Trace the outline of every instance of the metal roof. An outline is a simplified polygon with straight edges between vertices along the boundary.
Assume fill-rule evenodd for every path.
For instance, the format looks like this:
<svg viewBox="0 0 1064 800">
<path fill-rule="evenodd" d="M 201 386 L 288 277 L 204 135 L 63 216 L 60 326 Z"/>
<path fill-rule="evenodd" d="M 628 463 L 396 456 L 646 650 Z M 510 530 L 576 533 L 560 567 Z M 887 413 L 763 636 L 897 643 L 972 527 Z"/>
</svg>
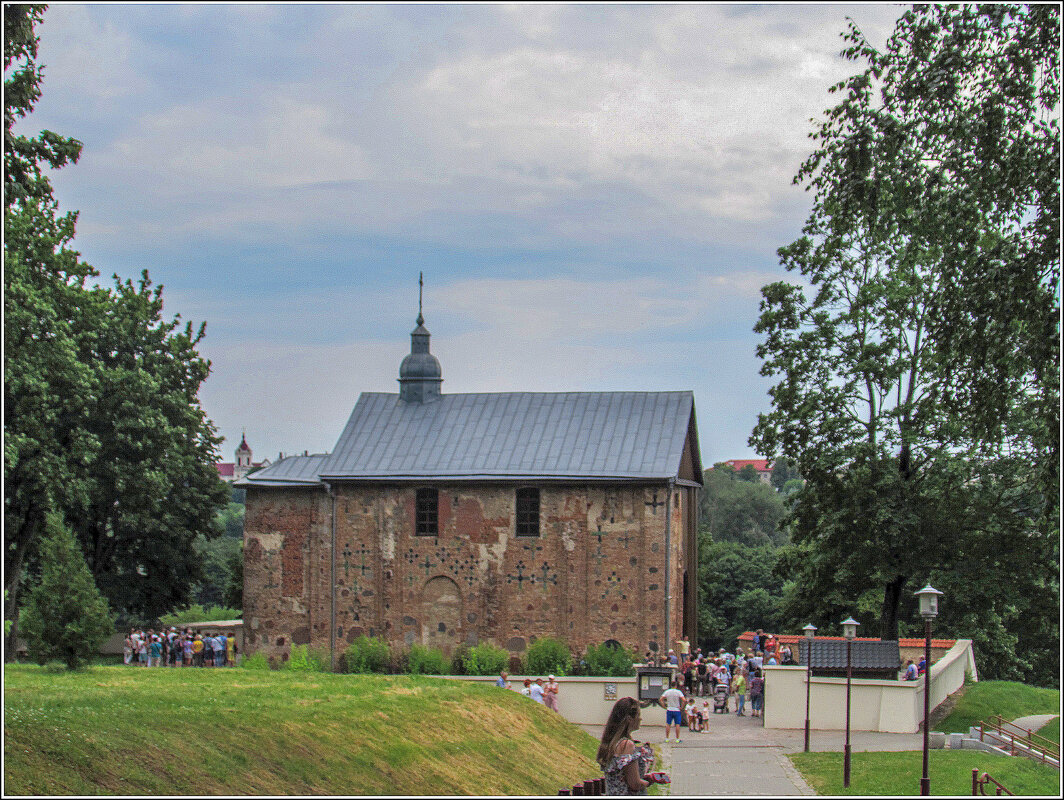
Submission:
<svg viewBox="0 0 1064 800">
<path fill-rule="evenodd" d="M 252 473 L 232 484 L 237 487 L 259 486 L 282 487 L 314 486 L 320 484 L 319 475 L 322 466 L 329 454 L 316 454 L 305 456 L 292 456 L 284 458 L 259 471 Z"/>
<path fill-rule="evenodd" d="M 693 394 L 689 391 L 668 392 L 605 392 L 449 394 L 427 403 L 402 402 L 398 394 L 362 393 L 336 446 L 320 469 L 322 479 L 527 478 L 559 478 L 664 479 L 677 476 L 693 412 Z"/>
</svg>

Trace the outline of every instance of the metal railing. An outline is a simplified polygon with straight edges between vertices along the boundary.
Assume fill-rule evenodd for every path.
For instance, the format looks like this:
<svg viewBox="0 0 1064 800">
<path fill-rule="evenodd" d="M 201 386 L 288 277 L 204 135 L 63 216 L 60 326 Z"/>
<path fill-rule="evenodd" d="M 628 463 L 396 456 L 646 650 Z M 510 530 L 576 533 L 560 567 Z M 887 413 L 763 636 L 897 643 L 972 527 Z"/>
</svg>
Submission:
<svg viewBox="0 0 1064 800">
<path fill-rule="evenodd" d="M 575 784 L 570 788 L 564 788 L 558 791 L 558 795 L 573 796 L 600 796 L 606 794 L 605 777 L 601 777 Z"/>
<path fill-rule="evenodd" d="M 1030 729 L 1021 728 L 997 715 L 992 722 L 980 722 L 978 727 L 980 742 L 985 741 L 985 735 L 989 732 L 991 736 L 997 740 L 999 745 L 1007 745 L 1010 755 L 1023 755 L 1060 769 L 1060 757 L 1059 744 L 1037 734 Z M 1021 746 L 1018 751 L 1017 745 Z"/>
<path fill-rule="evenodd" d="M 995 788 L 994 795 L 999 796 L 1003 794 L 1011 796 L 1014 794 L 985 772 L 980 776 L 978 769 L 972 769 L 972 796 L 987 795 L 989 785 L 992 784 Z"/>
</svg>

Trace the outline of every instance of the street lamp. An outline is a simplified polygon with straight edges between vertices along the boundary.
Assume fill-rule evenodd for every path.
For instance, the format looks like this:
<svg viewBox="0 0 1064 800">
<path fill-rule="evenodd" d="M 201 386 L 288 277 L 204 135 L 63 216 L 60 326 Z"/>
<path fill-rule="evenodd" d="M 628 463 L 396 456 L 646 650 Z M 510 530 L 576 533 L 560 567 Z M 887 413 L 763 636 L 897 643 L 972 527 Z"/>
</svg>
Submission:
<svg viewBox="0 0 1064 800">
<path fill-rule="evenodd" d="M 806 652 L 807 680 L 805 728 L 804 747 L 804 752 L 809 752 L 810 742 L 810 692 L 811 670 L 812 645 L 815 635 L 816 627 L 810 623 L 803 628 L 806 640 Z"/>
<path fill-rule="evenodd" d="M 938 597 L 943 593 L 933 588 L 929 582 L 925 587 L 914 594 L 919 598 L 920 608 L 920 613 L 925 622 L 924 717 L 923 726 L 923 770 L 920 785 L 920 794 L 924 796 L 930 795 L 929 764 L 929 719 L 930 697 L 930 675 L 931 661 L 930 657 L 932 620 L 938 615 Z"/>
<path fill-rule="evenodd" d="M 846 708 L 846 730 L 844 750 L 844 764 L 843 787 L 848 788 L 850 784 L 850 772 L 851 758 L 850 735 L 851 696 L 852 667 L 851 652 L 852 642 L 856 635 L 856 630 L 860 623 L 851 617 L 842 622 L 843 634 L 847 644 L 847 685 Z"/>
</svg>

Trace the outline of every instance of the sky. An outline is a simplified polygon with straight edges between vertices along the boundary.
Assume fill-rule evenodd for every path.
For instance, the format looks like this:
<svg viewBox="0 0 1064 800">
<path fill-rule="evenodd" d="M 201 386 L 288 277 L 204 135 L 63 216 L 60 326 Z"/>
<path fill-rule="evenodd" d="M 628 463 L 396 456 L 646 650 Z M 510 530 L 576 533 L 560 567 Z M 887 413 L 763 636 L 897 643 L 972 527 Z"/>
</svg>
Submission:
<svg viewBox="0 0 1064 800">
<path fill-rule="evenodd" d="M 199 351 L 213 363 L 199 398 L 224 439 L 220 456 L 230 461 L 244 431 L 256 458 L 332 449 L 361 391 L 394 392 L 418 309 L 418 272 L 424 272 L 424 314 L 448 393 L 504 391 L 694 391 L 703 464 L 758 456 L 746 442 L 759 414 L 769 411 L 771 378 L 759 375 L 757 323 L 761 286 L 789 277 L 775 251 L 799 237 L 812 198 L 791 179 L 815 145 L 807 136 L 834 100 L 827 88 L 860 68 L 839 56 L 848 16 L 875 45 L 885 42 L 904 6 L 868 4 L 489 5 L 271 4 L 86 5 L 52 4 L 38 30 L 44 79 L 38 107 L 16 130 L 53 130 L 85 143 L 80 161 L 51 175 L 61 210 L 79 210 L 75 248 L 105 277 L 136 278 L 144 268 L 163 290 L 166 315 L 208 325 Z"/>
</svg>

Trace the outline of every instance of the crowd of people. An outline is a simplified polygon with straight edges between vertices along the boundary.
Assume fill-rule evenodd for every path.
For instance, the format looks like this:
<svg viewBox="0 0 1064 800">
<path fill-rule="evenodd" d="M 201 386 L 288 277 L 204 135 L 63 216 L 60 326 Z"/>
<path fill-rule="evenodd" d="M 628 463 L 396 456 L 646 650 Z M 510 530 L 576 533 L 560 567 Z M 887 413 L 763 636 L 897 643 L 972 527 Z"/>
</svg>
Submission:
<svg viewBox="0 0 1064 800">
<path fill-rule="evenodd" d="M 131 629 L 123 644 L 123 659 L 125 664 L 136 664 L 141 666 L 200 667 L 214 667 L 235 666 L 238 648 L 234 633 L 219 632 L 215 634 L 195 631 L 191 628 L 178 631 L 175 626 L 157 632 L 153 629 Z"/>
<path fill-rule="evenodd" d="M 546 682 L 541 678 L 524 678 L 523 687 L 519 693 L 557 712 L 558 704 L 559 685 L 555 676 L 550 674 Z M 507 671 L 501 671 L 495 685 L 501 688 L 513 689 L 512 685 L 509 681 Z"/>
</svg>

